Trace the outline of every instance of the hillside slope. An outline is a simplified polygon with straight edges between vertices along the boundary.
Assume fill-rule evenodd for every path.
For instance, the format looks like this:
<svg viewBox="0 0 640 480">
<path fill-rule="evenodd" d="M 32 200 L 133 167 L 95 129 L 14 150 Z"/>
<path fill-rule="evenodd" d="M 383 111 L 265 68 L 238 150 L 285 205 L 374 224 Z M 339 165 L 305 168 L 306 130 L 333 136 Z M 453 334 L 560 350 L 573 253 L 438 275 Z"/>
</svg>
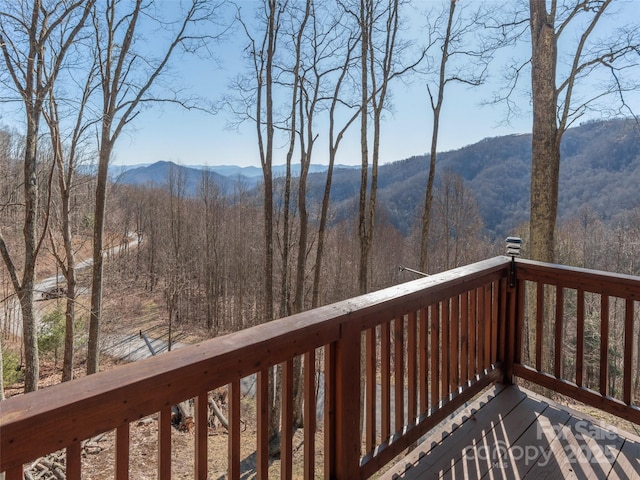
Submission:
<svg viewBox="0 0 640 480">
<path fill-rule="evenodd" d="M 633 119 L 620 119 L 607 121 L 589 122 L 568 130 L 564 136 L 561 151 L 559 210 L 560 219 L 577 215 L 585 207 L 592 208 L 603 220 L 613 220 L 624 212 L 640 206 L 640 128 Z M 529 213 L 529 191 L 531 156 L 531 135 L 523 134 L 489 138 L 454 151 L 440 153 L 438 157 L 436 182 L 447 169 L 460 174 L 475 197 L 489 237 L 501 237 L 511 232 L 513 228 L 527 220 Z M 428 156 L 424 155 L 382 165 L 379 170 L 379 209 L 399 229 L 406 235 L 420 218 L 427 178 Z M 178 166 L 169 162 L 158 163 L 125 171 L 118 181 L 127 184 L 167 186 L 170 168 L 179 170 L 186 181 L 187 195 L 196 195 L 203 167 Z M 333 174 L 332 201 L 339 218 L 351 216 L 357 207 L 360 177 L 359 168 L 339 167 Z M 219 167 L 234 174 L 227 177 L 215 172 L 216 167 L 210 167 L 216 180 L 224 191 L 230 192 L 234 183 L 241 179 L 247 185 L 255 185 L 261 178 L 256 176 L 244 176 L 242 167 Z M 321 202 L 326 176 L 325 167 L 315 165 L 309 176 L 309 203 Z"/>
</svg>

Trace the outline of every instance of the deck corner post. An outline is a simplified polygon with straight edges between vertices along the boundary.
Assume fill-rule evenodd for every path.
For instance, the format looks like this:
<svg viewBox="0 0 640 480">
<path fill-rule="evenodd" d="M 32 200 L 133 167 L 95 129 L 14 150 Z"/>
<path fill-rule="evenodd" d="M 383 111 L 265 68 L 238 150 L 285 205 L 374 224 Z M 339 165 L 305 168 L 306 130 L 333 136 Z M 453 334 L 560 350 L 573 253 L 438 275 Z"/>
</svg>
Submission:
<svg viewBox="0 0 640 480">
<path fill-rule="evenodd" d="M 342 333 L 341 338 L 336 344 L 335 371 L 336 375 L 335 434 L 335 471 L 331 473 L 331 478 L 340 479 L 349 479 L 360 478 L 361 434 L 360 430 L 361 406 L 360 398 L 361 376 L 360 368 L 361 346 L 361 335 L 358 325 L 347 321 L 342 326 Z"/>
<path fill-rule="evenodd" d="M 518 302 L 519 282 L 521 281 L 516 278 L 513 287 L 506 282 L 501 283 L 507 287 L 502 289 L 506 297 L 506 308 L 501 310 L 501 318 L 500 320 L 501 328 L 505 330 L 504 339 L 503 377 L 502 384 L 509 385 L 513 384 L 514 366 L 517 346 L 520 344 L 517 341 L 517 326 L 521 320 L 516 317 L 520 311 L 517 307 Z"/>
</svg>

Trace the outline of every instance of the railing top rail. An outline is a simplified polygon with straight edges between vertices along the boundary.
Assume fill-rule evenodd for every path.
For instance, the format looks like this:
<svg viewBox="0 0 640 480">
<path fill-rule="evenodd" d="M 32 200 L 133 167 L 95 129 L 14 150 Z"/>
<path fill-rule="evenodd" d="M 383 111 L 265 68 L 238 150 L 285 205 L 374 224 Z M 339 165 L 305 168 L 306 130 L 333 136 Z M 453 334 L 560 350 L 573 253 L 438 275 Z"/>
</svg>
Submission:
<svg viewBox="0 0 640 480">
<path fill-rule="evenodd" d="M 143 417 L 202 393 L 224 385 L 339 339 L 344 322 L 358 322 L 363 329 L 378 322 L 422 307 L 483 284 L 489 276 L 505 276 L 509 258 L 497 257 L 484 261 L 399 285 L 263 324 L 145 360 L 117 367 L 111 370 L 8 399 L 0 403 L 0 449 L 3 453 L 0 464 L 0 471 L 16 467 L 37 457 Z"/>
<path fill-rule="evenodd" d="M 626 298 L 640 300 L 640 276 L 636 276 L 555 264 L 550 264 L 523 259 L 516 259 L 518 278 L 543 282 L 550 285 L 555 285 Z"/>
</svg>

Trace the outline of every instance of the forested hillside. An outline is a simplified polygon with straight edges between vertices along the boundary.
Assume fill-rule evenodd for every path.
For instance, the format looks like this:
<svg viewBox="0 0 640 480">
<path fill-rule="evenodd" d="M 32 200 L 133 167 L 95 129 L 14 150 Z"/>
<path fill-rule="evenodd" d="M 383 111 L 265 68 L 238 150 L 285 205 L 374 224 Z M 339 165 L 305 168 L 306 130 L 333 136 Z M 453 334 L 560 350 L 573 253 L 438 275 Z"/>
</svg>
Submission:
<svg viewBox="0 0 640 480">
<path fill-rule="evenodd" d="M 590 122 L 568 130 L 563 139 L 559 203 L 560 220 L 574 217 L 587 207 L 607 223 L 640 205 L 640 128 L 633 119 L 619 120 Z M 452 172 L 461 176 L 476 202 L 487 235 L 493 239 L 502 238 L 529 218 L 529 189 L 531 169 L 531 134 L 492 137 L 458 150 L 439 153 L 436 173 L 437 183 L 441 184 L 443 172 Z M 381 165 L 378 185 L 380 213 L 405 235 L 409 235 L 421 213 L 427 174 L 428 157 L 424 155 Z M 357 209 L 360 175 L 359 169 L 342 167 L 335 170 L 331 198 L 335 205 L 336 220 L 350 218 Z M 169 183 L 170 162 L 158 162 L 154 164 L 125 171 L 117 181 L 127 184 L 164 186 Z M 248 186 L 256 185 L 257 177 L 243 175 L 242 169 L 225 167 L 230 175 L 220 175 L 213 166 L 212 176 L 223 191 L 230 192 L 234 183 L 242 180 Z M 174 174 L 180 172 L 187 195 L 197 196 L 201 169 L 174 165 Z M 309 199 L 312 204 L 320 204 L 326 177 L 325 172 L 316 172 L 309 175 Z"/>
</svg>

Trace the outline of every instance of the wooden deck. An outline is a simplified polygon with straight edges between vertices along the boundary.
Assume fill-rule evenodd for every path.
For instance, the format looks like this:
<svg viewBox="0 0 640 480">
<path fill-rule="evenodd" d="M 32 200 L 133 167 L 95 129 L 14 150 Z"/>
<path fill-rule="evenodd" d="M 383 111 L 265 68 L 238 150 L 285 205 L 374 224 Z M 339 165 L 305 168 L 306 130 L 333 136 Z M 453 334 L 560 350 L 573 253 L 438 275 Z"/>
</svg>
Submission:
<svg viewBox="0 0 640 480">
<path fill-rule="evenodd" d="M 414 450 L 392 469 L 380 477 L 385 480 L 400 479 L 404 480 L 433 478 L 464 479 L 496 478 L 501 479 L 571 479 L 625 479 L 640 478 L 640 437 L 604 424 L 586 415 L 556 403 L 521 387 L 497 385 L 444 421 Z"/>
</svg>

